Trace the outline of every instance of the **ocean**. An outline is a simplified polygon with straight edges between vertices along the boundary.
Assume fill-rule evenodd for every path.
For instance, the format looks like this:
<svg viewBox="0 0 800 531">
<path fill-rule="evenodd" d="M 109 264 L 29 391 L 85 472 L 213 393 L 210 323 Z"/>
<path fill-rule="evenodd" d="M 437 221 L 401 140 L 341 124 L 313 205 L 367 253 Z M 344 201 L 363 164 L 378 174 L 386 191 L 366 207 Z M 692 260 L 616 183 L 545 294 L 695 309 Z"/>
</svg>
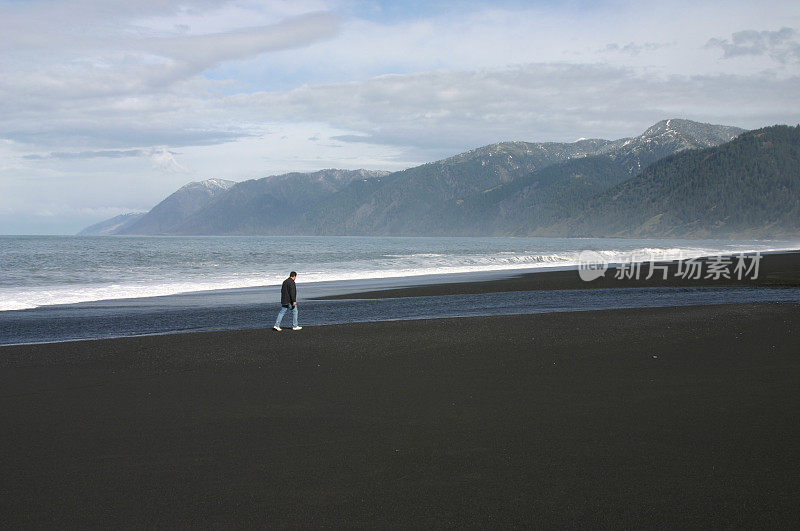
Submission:
<svg viewBox="0 0 800 531">
<path fill-rule="evenodd" d="M 330 282 L 361 279 L 373 279 L 576 266 L 580 251 L 596 250 L 613 264 L 634 253 L 664 259 L 721 254 L 744 251 L 762 251 L 800 248 L 800 242 L 775 241 L 588 239 L 554 238 L 439 238 L 411 237 L 102 237 L 13 236 L 0 238 L 0 312 L 83 302 L 149 297 L 213 290 L 278 285 L 294 270 L 299 273 L 298 282 Z"/>
<path fill-rule="evenodd" d="M 800 242 L 775 241 L 531 238 L 320 237 L 118 237 L 0 236 L 0 344 L 80 339 L 197 330 L 212 330 L 266 326 L 271 319 L 263 314 L 265 304 L 274 304 L 279 294 L 276 288 L 294 269 L 302 298 L 416 283 L 509 276 L 521 271 L 576 267 L 581 251 L 594 250 L 610 263 L 625 262 L 632 256 L 662 260 L 758 251 L 800 249 Z M 795 300 L 797 293 L 743 288 L 694 288 L 690 290 L 648 290 L 586 294 L 582 293 L 540 296 L 534 300 L 523 293 L 504 297 L 501 311 L 489 295 L 440 298 L 436 306 L 397 300 L 357 304 L 351 301 L 307 301 L 302 313 L 308 321 L 319 324 L 370 320 L 536 312 L 614 307 L 767 300 Z"/>
</svg>

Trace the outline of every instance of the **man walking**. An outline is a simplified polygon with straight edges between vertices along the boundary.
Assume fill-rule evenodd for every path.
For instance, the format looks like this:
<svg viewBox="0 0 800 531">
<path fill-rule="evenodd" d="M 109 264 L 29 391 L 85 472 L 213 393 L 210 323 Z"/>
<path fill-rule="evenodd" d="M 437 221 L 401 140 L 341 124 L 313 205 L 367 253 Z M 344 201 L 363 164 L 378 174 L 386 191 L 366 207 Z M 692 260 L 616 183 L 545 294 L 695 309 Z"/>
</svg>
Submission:
<svg viewBox="0 0 800 531">
<path fill-rule="evenodd" d="M 283 317 L 288 309 L 292 308 L 293 324 L 292 329 L 296 331 L 303 329 L 298 324 L 298 313 L 296 295 L 296 288 L 295 281 L 297 273 L 292 271 L 287 279 L 283 282 L 281 290 L 281 309 L 278 314 L 276 322 L 273 328 L 277 331 L 282 331 L 280 325 Z"/>
</svg>

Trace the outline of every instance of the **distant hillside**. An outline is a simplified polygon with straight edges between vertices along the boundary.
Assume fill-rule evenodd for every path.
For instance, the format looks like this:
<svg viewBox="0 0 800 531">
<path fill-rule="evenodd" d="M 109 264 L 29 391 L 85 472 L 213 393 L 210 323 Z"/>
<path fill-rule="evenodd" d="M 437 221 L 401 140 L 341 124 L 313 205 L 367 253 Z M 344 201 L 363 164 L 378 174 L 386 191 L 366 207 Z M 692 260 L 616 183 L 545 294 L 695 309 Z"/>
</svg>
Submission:
<svg viewBox="0 0 800 531">
<path fill-rule="evenodd" d="M 730 140 L 745 130 L 733 127 L 703 124 L 686 120 L 665 120 L 651 127 L 640 136 L 613 141 L 596 139 L 565 143 L 506 142 L 483 147 L 440 161 L 393 173 L 378 183 L 355 182 L 325 200 L 319 208 L 305 214 L 304 232 L 312 234 L 449 235 L 517 234 L 533 232 L 543 224 L 549 225 L 559 218 L 552 215 L 574 207 L 601 191 L 638 173 L 639 169 L 665 156 L 682 150 L 716 145 Z"/>
<path fill-rule="evenodd" d="M 102 236 L 114 234 L 144 217 L 146 213 L 126 213 L 90 226 L 78 233 L 81 236 Z"/>
<path fill-rule="evenodd" d="M 446 211 L 461 198 L 502 183 L 511 182 L 540 168 L 574 157 L 584 156 L 609 142 L 604 140 L 584 140 L 568 144 L 549 143 L 533 144 L 522 142 L 507 142 L 484 147 L 444 160 L 426 164 L 390 174 L 380 181 L 371 183 L 355 182 L 328 198 L 316 209 L 307 212 L 304 218 L 305 232 L 315 234 L 391 234 L 396 235 L 425 234 L 431 232 L 446 233 L 453 228 Z"/>
<path fill-rule="evenodd" d="M 471 196 L 458 205 L 460 216 L 458 224 L 464 233 L 482 233 L 492 235 L 528 235 L 543 227 L 584 213 L 586 203 L 602 191 L 630 178 L 631 174 L 626 166 L 608 156 L 590 156 L 552 165 L 513 182 Z"/>
<path fill-rule="evenodd" d="M 542 143 L 508 142 L 490 145 L 435 162 L 392 173 L 362 170 L 324 170 L 312 173 L 293 173 L 236 183 L 214 180 L 186 185 L 152 209 L 146 216 L 134 221 L 109 220 L 105 234 L 170 234 L 193 235 L 257 234 L 280 235 L 505 235 L 657 237 L 773 237 L 800 235 L 800 133 L 798 127 L 777 126 L 749 132 L 733 127 L 673 119 L 656 123 L 639 136 L 617 140 L 585 139 L 572 143 Z"/>
<path fill-rule="evenodd" d="M 662 159 L 644 170 L 641 174 L 606 191 L 587 203 L 585 212 L 549 228 L 549 232 L 574 236 L 687 237 L 771 237 L 800 234 L 800 127 L 774 126 L 745 133 L 730 142 L 717 147 L 679 153 Z"/>
<path fill-rule="evenodd" d="M 113 234 L 142 235 L 169 234 L 174 233 L 175 228 L 190 216 L 210 203 L 213 199 L 233 186 L 235 182 L 219 179 L 209 179 L 204 181 L 189 183 L 170 195 L 140 219 L 117 230 Z"/>
<path fill-rule="evenodd" d="M 604 146 L 597 151 L 597 155 L 606 155 L 619 164 L 625 167 L 631 175 L 638 174 L 646 166 L 658 160 L 674 153 L 688 149 L 699 149 L 716 146 L 729 141 L 745 131 L 741 128 L 729 126 L 701 123 L 683 119 L 670 119 L 658 122 L 649 128 L 641 135 L 637 137 L 617 140 Z"/>
<path fill-rule="evenodd" d="M 319 208 L 318 203 L 352 182 L 377 181 L 389 172 L 361 170 L 341 170 L 329 169 L 311 173 L 291 173 L 238 183 L 216 199 L 188 216 L 171 230 L 172 234 L 203 235 L 228 234 L 295 234 L 302 230 L 300 223 L 303 213 Z"/>
</svg>

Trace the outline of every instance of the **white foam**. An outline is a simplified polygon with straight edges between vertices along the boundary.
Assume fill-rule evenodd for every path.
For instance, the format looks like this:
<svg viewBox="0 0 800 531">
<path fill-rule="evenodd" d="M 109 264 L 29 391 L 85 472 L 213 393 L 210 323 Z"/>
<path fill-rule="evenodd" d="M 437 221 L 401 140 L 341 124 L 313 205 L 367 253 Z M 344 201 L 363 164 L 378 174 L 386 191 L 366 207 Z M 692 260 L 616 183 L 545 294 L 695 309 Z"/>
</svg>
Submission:
<svg viewBox="0 0 800 531">
<path fill-rule="evenodd" d="M 324 282 L 463 273 L 578 266 L 580 250 L 555 253 L 524 253 L 503 251 L 493 254 L 451 255 L 436 253 L 415 253 L 384 256 L 389 263 L 333 264 L 327 269 L 307 269 L 302 272 L 299 282 Z M 216 267 L 207 277 L 179 280 L 150 281 L 142 279 L 125 282 L 96 285 L 66 285 L 29 288 L 0 288 L 0 311 L 31 309 L 36 307 L 99 301 L 163 296 L 194 292 L 277 285 L 283 281 L 283 276 L 249 273 L 221 275 Z M 601 249 L 595 251 L 611 264 L 638 261 L 656 260 L 661 261 L 747 252 L 788 250 L 784 249 L 729 249 L 696 247 L 678 248 L 644 247 L 632 250 Z"/>
</svg>

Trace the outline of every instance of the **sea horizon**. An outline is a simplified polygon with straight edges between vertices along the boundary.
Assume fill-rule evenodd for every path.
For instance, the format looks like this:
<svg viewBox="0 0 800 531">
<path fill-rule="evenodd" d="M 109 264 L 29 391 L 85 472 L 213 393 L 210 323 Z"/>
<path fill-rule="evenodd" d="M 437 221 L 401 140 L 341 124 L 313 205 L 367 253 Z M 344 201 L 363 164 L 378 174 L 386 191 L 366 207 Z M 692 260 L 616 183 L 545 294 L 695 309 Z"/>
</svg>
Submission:
<svg viewBox="0 0 800 531">
<path fill-rule="evenodd" d="M 270 327 L 279 303 L 279 285 L 291 271 L 298 271 L 298 292 L 301 303 L 301 322 L 308 326 L 396 320 L 581 311 L 628 308 L 774 302 L 800 302 L 800 291 L 797 287 L 734 285 L 700 281 L 689 286 L 652 286 L 635 284 L 619 289 L 595 289 L 578 278 L 584 251 L 603 260 L 610 266 L 650 260 L 663 262 L 704 257 L 780 254 L 800 249 L 800 244 L 791 241 L 665 240 L 644 239 L 369 237 L 254 236 L 162 237 L 17 236 L 0 238 L 2 276 L 0 282 L 0 345 L 23 344 L 206 331 L 238 330 Z M 477 292 L 425 297 L 425 293 L 447 284 L 495 284 L 535 274 L 573 269 L 576 281 L 553 292 L 529 286 L 492 293 Z M 422 294 L 326 300 L 340 296 L 410 288 L 422 286 Z"/>
<path fill-rule="evenodd" d="M 434 276 L 437 282 L 446 281 L 445 276 L 453 274 L 501 274 L 579 266 L 581 251 L 594 251 L 610 264 L 629 261 L 634 257 L 664 261 L 697 257 L 752 252 L 770 252 L 800 249 L 800 242 L 788 240 L 714 240 L 606 238 L 339 236 L 103 236 L 14 235 L 0 237 L 0 312 L 68 304 L 142 298 L 279 285 L 292 269 L 300 273 L 299 282 L 306 284 Z"/>
</svg>

